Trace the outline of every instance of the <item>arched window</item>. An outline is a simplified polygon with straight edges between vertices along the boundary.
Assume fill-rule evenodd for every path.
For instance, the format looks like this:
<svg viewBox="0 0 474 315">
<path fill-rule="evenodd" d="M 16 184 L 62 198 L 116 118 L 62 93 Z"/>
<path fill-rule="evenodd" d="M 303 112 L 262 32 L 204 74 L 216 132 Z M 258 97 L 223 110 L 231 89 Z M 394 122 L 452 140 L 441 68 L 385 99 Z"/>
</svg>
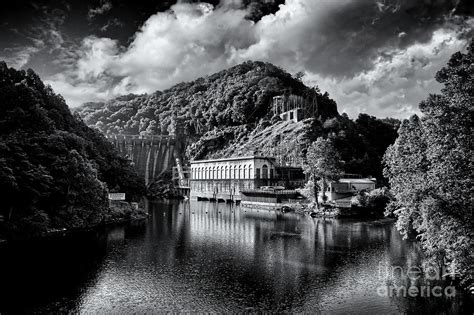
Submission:
<svg viewBox="0 0 474 315">
<path fill-rule="evenodd" d="M 244 165 L 243 170 L 243 177 L 244 179 L 247 178 L 247 165 Z"/>
<path fill-rule="evenodd" d="M 221 166 L 221 168 L 220 179 L 224 179 L 224 166 Z"/>
<path fill-rule="evenodd" d="M 216 177 L 216 168 L 215 165 L 212 169 L 212 175 L 211 179 L 215 179 Z"/>
<path fill-rule="evenodd" d="M 262 179 L 268 179 L 268 166 L 264 164 L 262 167 Z"/>
<path fill-rule="evenodd" d="M 249 169 L 248 178 L 251 179 L 254 177 L 252 173 L 252 167 L 253 166 L 249 165 Z"/>
<path fill-rule="evenodd" d="M 241 179 L 242 178 L 241 171 L 242 167 L 243 166 L 239 165 L 238 170 L 238 179 Z"/>
<path fill-rule="evenodd" d="M 229 178 L 228 173 L 228 167 L 226 164 L 224 174 L 224 178 L 227 179 Z"/>
<path fill-rule="evenodd" d="M 236 179 L 237 177 L 237 167 L 238 166 L 234 165 L 233 174 L 233 178 Z"/>
</svg>

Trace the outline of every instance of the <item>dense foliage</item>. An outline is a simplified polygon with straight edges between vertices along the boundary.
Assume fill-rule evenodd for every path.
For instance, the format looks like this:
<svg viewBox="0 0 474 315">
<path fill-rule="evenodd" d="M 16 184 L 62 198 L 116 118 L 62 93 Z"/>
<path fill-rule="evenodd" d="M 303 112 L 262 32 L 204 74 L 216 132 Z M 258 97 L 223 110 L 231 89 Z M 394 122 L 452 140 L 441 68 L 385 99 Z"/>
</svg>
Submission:
<svg viewBox="0 0 474 315">
<path fill-rule="evenodd" d="M 359 191 L 351 200 L 352 207 L 361 211 L 361 214 L 367 213 L 367 214 L 371 213 L 376 214 L 382 216 L 384 215 L 384 210 L 388 204 L 394 200 L 394 198 L 390 190 L 386 187 L 383 187 L 372 190 L 368 192 L 364 190 Z"/>
<path fill-rule="evenodd" d="M 391 203 L 390 209 L 398 218 L 397 227 L 405 237 L 414 229 L 417 233 L 428 256 L 439 263 L 449 263 L 452 268 L 451 272 L 458 272 L 467 276 L 471 267 L 474 236 L 472 205 L 472 145 L 471 140 L 474 123 L 473 116 L 474 76 L 474 43 L 470 44 L 467 54 L 455 53 L 451 58 L 447 66 L 437 73 L 436 79 L 445 86 L 440 95 L 431 95 L 419 105 L 423 115 L 421 119 L 414 116 L 402 123 L 397 140 L 387 151 L 385 158 L 385 173 L 389 180 L 396 200 Z"/>
<path fill-rule="evenodd" d="M 95 225 L 105 220 L 109 214 L 107 191 L 116 191 L 125 192 L 130 199 L 137 199 L 144 191 L 144 185 L 133 170 L 128 161 L 118 156 L 113 148 L 102 135 L 86 126 L 80 118 L 72 115 L 61 96 L 55 94 L 50 87 L 45 86 L 40 79 L 32 70 L 22 71 L 7 68 L 6 63 L 0 62 L 0 190 L 2 194 L 1 214 L 5 221 L 0 227 L 0 232 L 5 237 L 28 236 L 59 228 L 77 228 Z"/>
<path fill-rule="evenodd" d="M 346 114 L 325 121 L 322 125 L 322 132 L 333 140 L 335 146 L 341 157 L 344 162 L 343 168 L 345 173 L 350 174 L 358 174 L 375 177 L 379 185 L 383 186 L 387 185 L 386 180 L 383 176 L 383 172 L 382 159 L 388 146 L 394 143 L 400 123 L 398 119 L 388 118 L 381 119 L 365 114 L 361 113 L 355 121 L 350 119 Z"/>
</svg>

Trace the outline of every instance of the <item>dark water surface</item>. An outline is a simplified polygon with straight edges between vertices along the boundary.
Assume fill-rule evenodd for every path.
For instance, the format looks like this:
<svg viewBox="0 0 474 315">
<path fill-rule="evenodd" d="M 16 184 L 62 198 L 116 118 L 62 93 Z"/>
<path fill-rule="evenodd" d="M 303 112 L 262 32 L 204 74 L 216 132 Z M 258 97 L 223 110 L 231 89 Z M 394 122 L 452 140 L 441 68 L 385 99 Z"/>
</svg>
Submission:
<svg viewBox="0 0 474 315">
<path fill-rule="evenodd" d="M 455 313 L 468 311 L 468 302 L 458 294 L 453 298 L 386 296 L 380 289 L 396 283 L 407 283 L 402 275 L 387 273 L 386 268 L 393 266 L 407 267 L 421 263 L 417 245 L 402 240 L 391 220 L 367 221 L 332 219 L 317 219 L 291 214 L 280 214 L 251 210 L 244 210 L 231 205 L 199 202 L 150 205 L 151 217 L 146 222 L 77 235 L 62 239 L 11 246 L 0 250 L 0 313 L 19 312 L 80 312 L 103 313 L 210 311 L 215 312 L 272 311 L 349 313 Z"/>
</svg>

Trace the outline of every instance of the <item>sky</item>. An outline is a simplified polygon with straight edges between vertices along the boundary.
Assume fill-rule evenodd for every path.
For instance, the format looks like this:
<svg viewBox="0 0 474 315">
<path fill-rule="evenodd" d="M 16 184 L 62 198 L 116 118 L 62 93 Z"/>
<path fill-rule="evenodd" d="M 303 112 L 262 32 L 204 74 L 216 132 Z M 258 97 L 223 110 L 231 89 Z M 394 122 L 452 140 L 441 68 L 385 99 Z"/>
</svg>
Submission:
<svg viewBox="0 0 474 315">
<path fill-rule="evenodd" d="M 345 112 L 354 119 L 362 112 L 379 117 L 405 118 L 418 112 L 418 103 L 430 94 L 439 92 L 441 87 L 434 79 L 436 72 L 444 66 L 454 52 L 465 50 L 474 33 L 473 4 L 462 0 L 275 0 L 263 5 L 251 0 L 179 1 L 57 0 L 40 0 L 32 1 L 16 0 L 2 5 L 0 12 L 0 60 L 5 60 L 8 66 L 20 69 L 31 68 L 73 107 L 89 101 L 103 101 L 125 94 L 151 93 L 168 88 L 175 84 L 211 74 L 248 60 L 266 61 L 281 67 L 292 74 L 302 71 L 306 74 L 303 79 L 308 86 L 317 86 L 336 101 L 340 113 Z"/>
</svg>

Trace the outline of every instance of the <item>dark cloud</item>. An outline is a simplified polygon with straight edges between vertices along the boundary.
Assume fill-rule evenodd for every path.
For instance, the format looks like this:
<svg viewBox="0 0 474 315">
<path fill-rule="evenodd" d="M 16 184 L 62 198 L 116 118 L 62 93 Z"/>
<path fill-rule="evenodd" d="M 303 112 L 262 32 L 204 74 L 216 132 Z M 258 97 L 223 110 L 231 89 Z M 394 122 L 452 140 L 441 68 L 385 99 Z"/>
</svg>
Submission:
<svg viewBox="0 0 474 315">
<path fill-rule="evenodd" d="M 123 25 L 123 24 L 119 19 L 115 18 L 111 19 L 109 19 L 106 24 L 105 24 L 100 28 L 101 32 L 105 32 L 104 33 L 108 31 L 112 28 L 117 27 L 122 27 Z"/>
<path fill-rule="evenodd" d="M 88 19 L 93 19 L 95 16 L 104 14 L 111 10 L 113 6 L 111 1 L 109 0 L 101 0 L 100 3 L 101 4 L 97 7 L 90 8 L 87 15 Z"/>
<path fill-rule="evenodd" d="M 332 9 L 316 23 L 315 27 L 319 30 L 308 41 L 307 45 L 313 47 L 304 47 L 305 51 L 311 51 L 311 58 L 308 64 L 311 71 L 329 75 L 342 76 L 352 75 L 361 71 L 372 68 L 374 61 L 381 57 L 391 57 L 386 53 L 398 49 L 404 49 L 416 42 L 427 43 L 431 38 L 433 31 L 445 24 L 456 13 L 472 15 L 470 8 L 465 2 L 435 0 L 415 1 L 409 0 L 387 1 L 362 0 L 349 2 Z M 327 60 L 322 64 L 320 60 Z"/>
</svg>

